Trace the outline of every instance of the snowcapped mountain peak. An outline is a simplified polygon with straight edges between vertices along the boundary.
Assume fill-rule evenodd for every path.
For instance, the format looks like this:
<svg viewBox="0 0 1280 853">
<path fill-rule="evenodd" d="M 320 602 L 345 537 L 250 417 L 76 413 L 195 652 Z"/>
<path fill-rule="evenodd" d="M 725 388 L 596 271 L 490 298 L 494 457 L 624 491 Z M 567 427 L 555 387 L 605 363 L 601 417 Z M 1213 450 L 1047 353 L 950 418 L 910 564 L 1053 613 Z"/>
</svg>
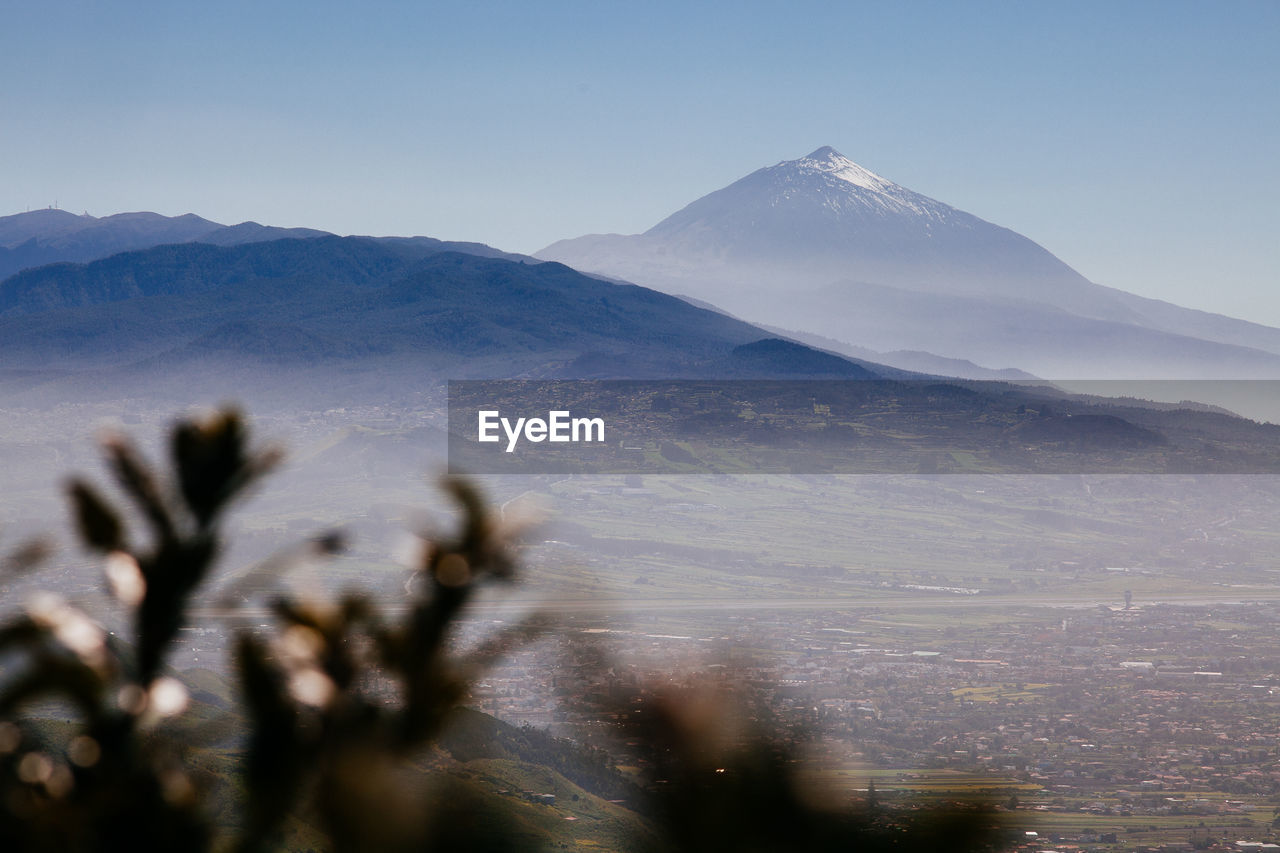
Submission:
<svg viewBox="0 0 1280 853">
<path fill-rule="evenodd" d="M 707 301 L 743 317 L 882 350 L 918 350 L 989 364 L 1017 364 L 1042 376 L 1256 377 L 1280 375 L 1280 331 L 1200 314 L 1095 285 L 1029 238 L 878 176 L 825 145 L 803 157 L 773 163 L 698 198 L 639 235 L 590 235 L 553 244 L 536 257 Z"/>
<path fill-rule="evenodd" d="M 756 172 L 731 187 L 753 187 L 770 197 L 770 205 L 816 204 L 838 217 L 858 217 L 869 215 L 879 218 L 899 215 L 936 222 L 949 220 L 959 213 L 947 205 L 910 190 L 859 165 L 829 146 L 823 146 L 802 158 L 781 162 Z"/>
<path fill-rule="evenodd" d="M 806 156 L 798 160 L 780 163 L 779 166 L 791 166 L 799 171 L 825 173 L 852 185 L 877 192 L 886 192 L 900 188 L 892 182 L 857 164 L 829 146 L 823 146 Z"/>
<path fill-rule="evenodd" d="M 801 159 L 810 160 L 845 159 L 842 154 L 830 146 L 823 146 Z"/>
<path fill-rule="evenodd" d="M 765 167 L 695 201 L 653 226 L 644 235 L 649 240 L 675 239 L 683 245 L 715 245 L 715 253 L 753 257 L 762 254 L 767 246 L 777 243 L 779 252 L 804 254 L 812 264 L 816 258 L 843 253 L 846 241 L 879 245 L 894 242 L 899 231 L 919 232 L 930 240 L 931 228 L 974 219 L 940 202 L 914 192 L 860 166 L 831 147 L 823 146 L 806 156 Z M 885 238 L 871 236 L 886 230 Z"/>
</svg>

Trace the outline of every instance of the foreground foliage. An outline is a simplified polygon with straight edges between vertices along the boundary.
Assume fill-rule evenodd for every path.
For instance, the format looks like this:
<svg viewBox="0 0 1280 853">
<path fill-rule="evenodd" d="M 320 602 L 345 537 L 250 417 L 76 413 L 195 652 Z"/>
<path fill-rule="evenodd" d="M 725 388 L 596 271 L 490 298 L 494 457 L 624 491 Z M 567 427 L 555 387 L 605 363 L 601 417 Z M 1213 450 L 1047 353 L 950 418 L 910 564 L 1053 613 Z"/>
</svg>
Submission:
<svg viewBox="0 0 1280 853">
<path fill-rule="evenodd" d="M 835 808 L 814 805 L 804 796 L 786 747 L 764 732 L 732 732 L 730 711 L 697 695 L 657 697 L 622 727 L 648 771 L 638 787 L 594 756 L 568 758 L 570 748 L 536 732 L 505 734 L 456 711 L 476 676 L 534 627 L 533 622 L 507 629 L 465 655 L 452 651 L 451 631 L 479 585 L 515 578 L 517 532 L 502 526 L 470 483 L 447 479 L 445 487 L 462 510 L 457 533 L 422 541 L 414 597 L 402 618 L 389 621 L 371 599 L 355 592 L 330 605 L 281 597 L 271 604 L 278 625 L 270 639 L 243 632 L 234 647 L 247 740 L 240 763 L 243 792 L 234 838 L 219 835 L 212 818 L 207 785 L 162 724 L 185 713 L 188 691 L 165 667 L 166 654 L 223 547 L 222 526 L 228 507 L 280 459 L 276 451 L 251 449 L 244 420 L 231 410 L 203 420 L 179 423 L 171 435 L 172 480 L 166 481 L 121 437 L 104 443 L 116 483 L 146 527 L 145 544 L 125 521 L 126 513 L 85 480 L 72 480 L 67 487 L 82 544 L 101 555 L 107 584 L 133 622 L 127 641 L 110 635 L 85 613 L 52 595 L 39 597 L 0 633 L 0 850 L 263 850 L 280 848 L 286 824 L 297 815 L 319 827 L 332 850 L 527 850 L 546 839 L 530 833 L 512 806 L 430 768 L 436 744 L 502 769 L 519 752 L 610 794 L 633 795 L 640 814 L 633 837 L 614 840 L 616 849 L 762 851 L 848 849 L 982 850 L 995 838 L 991 813 L 980 807 L 902 817 L 879 812 L 872 801 Z M 52 726 L 30 711 L 30 702 L 51 699 L 68 703 L 77 715 L 73 726 Z M 327 534 L 314 542 L 319 553 L 339 550 L 342 538 Z M 38 548 L 16 553 L 13 565 L 38 562 Z M 464 721 L 445 735 L 447 721 Z"/>
</svg>

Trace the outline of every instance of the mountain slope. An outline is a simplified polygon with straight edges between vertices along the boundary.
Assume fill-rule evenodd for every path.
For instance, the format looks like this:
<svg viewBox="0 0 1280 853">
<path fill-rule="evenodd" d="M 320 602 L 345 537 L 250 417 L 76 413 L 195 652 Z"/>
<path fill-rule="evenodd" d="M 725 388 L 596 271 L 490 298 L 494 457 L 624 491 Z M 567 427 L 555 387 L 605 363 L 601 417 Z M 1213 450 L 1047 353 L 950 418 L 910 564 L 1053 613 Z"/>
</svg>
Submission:
<svg viewBox="0 0 1280 853">
<path fill-rule="evenodd" d="M 597 235 L 557 243 L 537 253 L 537 257 L 568 262 L 586 257 L 603 267 L 614 252 L 625 258 L 645 254 L 656 268 L 669 267 L 674 274 L 685 264 L 701 272 L 759 281 L 784 275 L 813 283 L 849 279 L 934 292 L 1034 299 L 1124 320 L 1130 313 L 1054 256 L 1027 238 L 888 181 L 825 146 L 801 159 L 761 169 L 724 188 L 700 198 L 636 238 Z M 582 267 L 626 278 L 625 268 L 603 269 L 584 261 Z M 1032 282 L 1040 283 L 1041 293 L 1027 292 Z"/>
<path fill-rule="evenodd" d="M 824 335 L 846 343 L 886 350 L 909 349 L 997 365 L 1015 365 L 1042 375 L 1176 375 L 1280 376 L 1280 331 L 1145 299 L 1089 282 L 1042 247 L 1021 235 L 898 185 L 863 168 L 827 147 L 805 157 L 762 169 L 695 201 L 639 236 L 595 235 L 558 242 L 537 253 L 538 257 L 713 302 L 746 318 Z"/>
<path fill-rule="evenodd" d="M 87 264 L 62 263 L 21 272 L 0 283 L 0 316 L 38 313 L 81 306 L 92 306 L 150 296 L 195 296 L 212 293 L 230 285 L 257 280 L 349 281 L 356 284 L 405 267 L 403 254 L 384 250 L 368 241 L 326 237 L 319 241 L 284 240 L 270 243 L 223 247 L 200 243 L 173 244 L 119 254 Z"/>
<path fill-rule="evenodd" d="M 325 237 L 221 247 L 199 244 L 169 245 L 115 256 L 85 265 L 61 264 L 23 272 L 0 283 L 0 354 L 7 369 L 99 375 L 106 369 L 134 382 L 193 375 L 231 379 L 288 387 L 296 376 L 347 376 L 374 394 L 433 376 L 814 376 L 863 378 L 880 374 L 874 368 L 796 344 L 760 342 L 777 337 L 746 323 L 639 286 L 604 282 L 555 263 L 526 263 L 435 249 L 425 242 L 385 242 L 364 238 Z"/>
</svg>

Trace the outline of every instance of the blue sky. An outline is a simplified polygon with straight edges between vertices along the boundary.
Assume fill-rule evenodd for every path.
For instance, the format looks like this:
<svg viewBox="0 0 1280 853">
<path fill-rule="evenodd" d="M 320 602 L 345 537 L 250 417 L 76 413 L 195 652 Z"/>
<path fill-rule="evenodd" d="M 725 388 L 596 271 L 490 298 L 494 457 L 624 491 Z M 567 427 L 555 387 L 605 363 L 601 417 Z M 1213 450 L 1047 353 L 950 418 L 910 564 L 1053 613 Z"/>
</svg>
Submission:
<svg viewBox="0 0 1280 853">
<path fill-rule="evenodd" d="M 0 36 L 0 214 L 53 204 L 98 215 L 137 209 L 322 228 L 342 233 L 425 234 L 531 252 L 557 239 L 594 231 L 639 232 L 700 196 L 758 168 L 829 145 L 887 178 L 1029 236 L 1093 280 L 1142 294 L 1280 325 L 1280 2 L 790 3 L 507 3 L 151 2 L 49 2 L 7 4 Z"/>
</svg>

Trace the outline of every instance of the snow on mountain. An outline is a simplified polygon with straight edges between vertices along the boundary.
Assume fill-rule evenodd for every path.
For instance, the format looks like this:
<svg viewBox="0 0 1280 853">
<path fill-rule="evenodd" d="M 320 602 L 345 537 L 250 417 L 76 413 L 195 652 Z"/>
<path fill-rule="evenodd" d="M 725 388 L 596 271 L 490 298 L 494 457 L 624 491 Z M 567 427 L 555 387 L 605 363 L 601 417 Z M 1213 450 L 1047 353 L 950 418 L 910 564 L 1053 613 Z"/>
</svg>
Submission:
<svg viewBox="0 0 1280 853">
<path fill-rule="evenodd" d="M 828 208 L 838 213 L 854 208 L 868 209 L 930 217 L 942 221 L 956 212 L 953 208 L 907 189 L 868 170 L 850 160 L 829 146 L 825 146 L 796 161 L 785 161 L 762 171 L 782 183 L 782 196 L 787 199 L 799 193 L 818 191 Z M 841 184 L 848 184 L 856 189 L 852 194 Z M 823 193 L 823 186 L 835 191 L 830 194 Z"/>
</svg>

